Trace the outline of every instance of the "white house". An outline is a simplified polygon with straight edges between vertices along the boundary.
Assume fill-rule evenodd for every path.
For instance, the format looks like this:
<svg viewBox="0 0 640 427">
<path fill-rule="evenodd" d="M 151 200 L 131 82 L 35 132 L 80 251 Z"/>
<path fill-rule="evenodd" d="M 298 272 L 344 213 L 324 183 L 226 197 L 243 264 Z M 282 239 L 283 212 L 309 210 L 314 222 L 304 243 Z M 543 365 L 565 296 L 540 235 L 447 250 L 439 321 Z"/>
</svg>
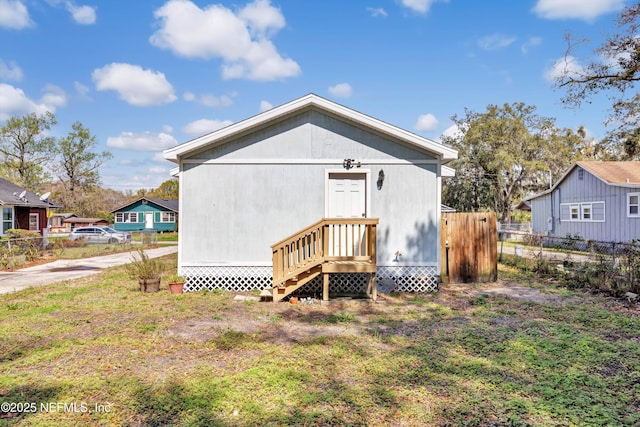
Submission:
<svg viewBox="0 0 640 427">
<path fill-rule="evenodd" d="M 362 261 L 359 250 L 366 244 L 371 251 L 363 255 L 373 256 L 373 268 L 378 280 L 401 291 L 428 291 L 437 289 L 440 270 L 440 205 L 442 176 L 453 175 L 453 170 L 443 165 L 457 157 L 456 150 L 312 94 L 300 98 L 165 151 L 163 157 L 179 165 L 175 172 L 180 181 L 179 254 L 179 272 L 186 277 L 185 290 L 221 288 L 240 291 L 270 288 L 275 280 L 274 262 L 282 269 L 281 261 L 275 262 L 276 252 L 281 251 L 288 264 L 294 258 L 299 262 L 311 260 L 315 250 L 325 259 L 341 245 L 353 259 Z M 351 271 L 345 266 L 331 270 L 330 285 L 331 292 L 359 292 L 367 283 L 361 272 L 373 272 L 364 268 Z M 313 230 L 333 227 L 333 222 L 318 223 L 323 218 L 346 218 L 354 223 L 333 234 L 324 251 L 308 248 L 292 254 L 293 247 L 322 237 Z M 309 267 L 307 271 L 289 272 L 289 279 L 300 280 L 307 273 L 309 289 L 322 285 Z M 272 248 L 273 244 L 302 231 L 296 244 L 284 241 L 282 249 Z M 371 243 L 366 239 L 376 236 Z"/>
</svg>

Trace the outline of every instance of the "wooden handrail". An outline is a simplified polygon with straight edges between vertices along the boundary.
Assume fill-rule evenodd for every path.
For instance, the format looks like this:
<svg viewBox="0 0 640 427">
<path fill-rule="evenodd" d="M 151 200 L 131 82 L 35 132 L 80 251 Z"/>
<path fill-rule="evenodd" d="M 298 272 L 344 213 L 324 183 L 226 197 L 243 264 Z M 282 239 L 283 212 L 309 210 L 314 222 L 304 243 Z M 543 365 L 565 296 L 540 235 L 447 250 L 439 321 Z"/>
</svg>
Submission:
<svg viewBox="0 0 640 427">
<path fill-rule="evenodd" d="M 378 222 L 378 218 L 325 218 L 317 222 L 271 246 L 272 250 L 273 274 L 273 284 L 275 288 L 290 279 L 328 260 L 338 261 L 354 261 L 376 263 L 376 229 Z"/>
</svg>

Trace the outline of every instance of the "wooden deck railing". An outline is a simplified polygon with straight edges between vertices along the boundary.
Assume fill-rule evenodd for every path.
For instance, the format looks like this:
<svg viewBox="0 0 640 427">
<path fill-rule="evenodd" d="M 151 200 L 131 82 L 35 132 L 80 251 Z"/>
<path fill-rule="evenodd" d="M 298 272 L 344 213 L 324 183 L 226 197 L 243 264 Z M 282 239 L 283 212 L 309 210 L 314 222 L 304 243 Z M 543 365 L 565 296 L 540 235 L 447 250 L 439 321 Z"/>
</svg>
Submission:
<svg viewBox="0 0 640 427">
<path fill-rule="evenodd" d="M 378 222 L 378 218 L 325 218 L 271 246 L 272 248 L 273 276 L 273 287 L 279 286 L 297 275 L 325 262 L 338 261 L 354 261 L 376 263 L 376 229 Z"/>
</svg>

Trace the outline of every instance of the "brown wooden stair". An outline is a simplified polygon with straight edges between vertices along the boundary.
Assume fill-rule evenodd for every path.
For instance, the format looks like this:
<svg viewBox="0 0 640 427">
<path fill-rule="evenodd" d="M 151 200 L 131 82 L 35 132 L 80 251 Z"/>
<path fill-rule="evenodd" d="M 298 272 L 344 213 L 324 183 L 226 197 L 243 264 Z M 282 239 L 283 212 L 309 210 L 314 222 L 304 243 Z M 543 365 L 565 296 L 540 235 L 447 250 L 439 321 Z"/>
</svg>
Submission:
<svg viewBox="0 0 640 427">
<path fill-rule="evenodd" d="M 370 278 L 367 293 L 371 298 L 376 299 L 376 228 L 379 220 L 375 218 L 325 218 L 271 246 L 272 248 L 273 276 L 272 292 L 274 301 L 279 301 L 294 292 L 320 275 L 323 274 L 323 300 L 329 300 L 329 273 L 370 273 Z"/>
</svg>

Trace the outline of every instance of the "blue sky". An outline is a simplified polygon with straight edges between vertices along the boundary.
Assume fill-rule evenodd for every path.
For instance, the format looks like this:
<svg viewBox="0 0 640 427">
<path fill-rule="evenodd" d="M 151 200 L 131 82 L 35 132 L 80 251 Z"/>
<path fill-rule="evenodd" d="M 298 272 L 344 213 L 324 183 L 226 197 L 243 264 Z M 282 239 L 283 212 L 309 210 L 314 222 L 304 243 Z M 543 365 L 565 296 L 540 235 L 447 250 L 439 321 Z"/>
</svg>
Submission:
<svg viewBox="0 0 640 427">
<path fill-rule="evenodd" d="M 111 151 L 115 157 L 101 169 L 102 185 L 119 190 L 153 188 L 168 179 L 173 164 L 162 158 L 161 151 L 312 92 L 397 126 L 435 140 L 452 129 L 451 115 L 463 116 L 465 107 L 481 113 L 487 105 L 520 102 L 535 106 L 539 115 L 556 118 L 557 126 L 575 128 L 583 124 L 593 138 L 604 136 L 608 105 L 604 96 L 579 110 L 567 110 L 561 104 L 562 91 L 553 88 L 554 64 L 564 56 L 566 33 L 590 39 L 575 56 L 572 66 L 579 70 L 606 35 L 616 31 L 615 17 L 631 0 L 384 0 L 345 1 L 257 0 L 248 2 L 186 0 L 104 1 L 68 0 L 0 0 L 0 124 L 12 116 L 53 110 L 59 123 L 52 132 L 56 137 L 66 135 L 77 120 L 96 135 L 101 148 Z"/>
</svg>

